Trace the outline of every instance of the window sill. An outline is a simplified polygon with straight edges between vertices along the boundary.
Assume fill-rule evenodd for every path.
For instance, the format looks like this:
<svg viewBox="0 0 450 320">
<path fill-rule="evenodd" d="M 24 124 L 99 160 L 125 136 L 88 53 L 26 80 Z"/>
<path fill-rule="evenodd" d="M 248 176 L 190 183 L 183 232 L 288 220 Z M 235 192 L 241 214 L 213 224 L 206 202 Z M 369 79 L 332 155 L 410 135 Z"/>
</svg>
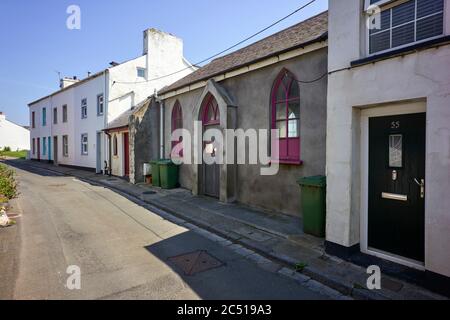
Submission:
<svg viewBox="0 0 450 320">
<path fill-rule="evenodd" d="M 373 55 L 362 59 L 356 60 L 351 62 L 351 67 L 355 67 L 384 60 L 411 53 L 414 53 L 415 51 L 430 48 L 444 44 L 450 41 L 450 36 L 444 36 L 439 38 L 419 43 L 414 44 L 398 49 L 393 49 L 389 51 L 382 53 Z"/>
</svg>

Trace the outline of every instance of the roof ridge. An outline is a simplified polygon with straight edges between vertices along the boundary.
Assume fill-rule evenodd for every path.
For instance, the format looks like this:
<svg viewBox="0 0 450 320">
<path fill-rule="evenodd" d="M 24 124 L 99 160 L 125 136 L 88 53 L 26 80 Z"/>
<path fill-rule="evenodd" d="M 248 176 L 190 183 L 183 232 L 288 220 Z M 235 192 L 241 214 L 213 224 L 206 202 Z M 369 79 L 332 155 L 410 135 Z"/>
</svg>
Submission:
<svg viewBox="0 0 450 320">
<path fill-rule="evenodd" d="M 289 51 L 299 47 L 307 46 L 320 41 L 327 37 L 328 27 L 328 10 L 326 10 L 266 37 L 237 50 L 226 55 L 217 58 L 181 79 L 159 90 L 158 94 L 164 94 L 178 89 L 185 86 L 214 77 L 218 75 L 261 60 L 266 59 L 277 54 Z"/>
<path fill-rule="evenodd" d="M 287 30 L 292 29 L 299 26 L 300 25 L 305 23 L 329 12 L 326 10 L 306 19 L 299 22 L 286 28 L 265 37 L 259 40 L 237 50 L 216 58 L 212 60 L 211 61 L 210 63 L 215 62 L 213 61 L 219 60 L 231 55 L 239 52 L 242 50 L 248 49 L 248 48 L 258 44 L 272 37 L 275 37 L 280 34 L 287 31 Z M 205 66 L 209 64 L 208 62 Z"/>
</svg>

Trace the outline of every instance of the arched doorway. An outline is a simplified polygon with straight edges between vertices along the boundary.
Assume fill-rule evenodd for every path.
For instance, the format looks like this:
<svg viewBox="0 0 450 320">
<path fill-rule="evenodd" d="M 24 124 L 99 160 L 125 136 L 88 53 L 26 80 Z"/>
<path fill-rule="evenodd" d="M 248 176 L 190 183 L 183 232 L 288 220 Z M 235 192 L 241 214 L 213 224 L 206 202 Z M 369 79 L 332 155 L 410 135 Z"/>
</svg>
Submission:
<svg viewBox="0 0 450 320">
<path fill-rule="evenodd" d="M 217 144 L 218 142 L 216 138 L 212 137 L 210 141 L 204 141 L 203 144 L 203 159 L 201 167 L 202 178 L 201 179 L 201 190 L 204 195 L 216 198 L 220 198 L 220 164 L 205 160 L 205 154 L 207 154 L 210 159 L 217 159 L 219 150 L 222 150 Z M 220 112 L 218 104 L 213 95 L 208 94 L 205 98 L 200 114 L 201 122 L 202 120 L 203 133 L 211 129 L 220 129 Z"/>
<path fill-rule="evenodd" d="M 197 139 L 194 143 L 195 156 L 196 165 L 193 166 L 192 175 L 193 184 L 191 192 L 195 195 L 210 195 L 225 203 L 236 201 L 237 179 L 237 172 L 235 162 L 225 163 L 225 159 L 235 158 L 235 153 L 231 150 L 227 150 L 227 144 L 219 145 L 217 154 L 221 164 L 210 167 L 204 166 L 203 155 L 203 149 L 206 145 L 202 140 L 202 132 L 198 132 Z M 225 135 L 227 129 L 236 129 L 237 123 L 237 105 L 230 96 L 225 88 L 221 86 L 211 79 L 207 83 L 193 110 L 193 118 L 202 124 L 197 130 L 205 132 L 209 129 L 217 129 L 221 134 Z"/>
</svg>

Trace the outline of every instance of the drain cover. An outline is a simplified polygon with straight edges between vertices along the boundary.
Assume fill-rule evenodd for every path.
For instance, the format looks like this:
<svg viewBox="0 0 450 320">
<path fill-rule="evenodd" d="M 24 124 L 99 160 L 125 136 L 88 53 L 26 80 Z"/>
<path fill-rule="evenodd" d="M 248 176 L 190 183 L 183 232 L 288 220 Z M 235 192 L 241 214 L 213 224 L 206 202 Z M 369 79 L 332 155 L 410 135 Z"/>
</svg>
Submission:
<svg viewBox="0 0 450 320">
<path fill-rule="evenodd" d="M 202 250 L 191 253 L 181 255 L 174 257 L 169 258 L 169 261 L 173 263 L 184 272 L 185 275 L 190 276 L 213 269 L 218 268 L 224 265 L 222 262 L 210 255 L 205 251 Z"/>
</svg>

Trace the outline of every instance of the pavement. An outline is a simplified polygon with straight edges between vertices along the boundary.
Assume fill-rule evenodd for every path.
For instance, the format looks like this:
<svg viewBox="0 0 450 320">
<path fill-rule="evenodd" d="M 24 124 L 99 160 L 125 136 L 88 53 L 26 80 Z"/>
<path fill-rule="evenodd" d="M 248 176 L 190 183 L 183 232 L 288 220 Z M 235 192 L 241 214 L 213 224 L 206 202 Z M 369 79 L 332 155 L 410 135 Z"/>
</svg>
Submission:
<svg viewBox="0 0 450 320">
<path fill-rule="evenodd" d="M 440 300 L 445 298 L 401 279 L 382 274 L 382 290 L 367 290 L 366 283 L 369 276 L 366 269 L 326 254 L 324 250 L 323 240 L 304 234 L 301 219 L 277 213 L 264 211 L 237 204 L 224 204 L 206 197 L 196 197 L 184 189 L 164 190 L 143 184 L 134 186 L 123 179 L 99 175 L 90 172 L 63 167 L 59 167 L 46 163 L 16 160 L 7 162 L 13 166 L 31 171 L 44 169 L 55 174 L 77 178 L 94 186 L 101 186 L 113 191 L 140 206 L 190 231 L 206 237 L 217 243 L 229 246 L 267 271 L 287 277 L 318 292 L 327 292 L 328 297 L 339 299 L 360 299 L 369 300 L 386 299 L 401 300 L 405 299 L 420 300 Z"/>
<path fill-rule="evenodd" d="M 158 209 L 150 209 L 139 205 L 113 190 L 71 175 L 67 175 L 22 161 L 14 161 L 19 183 L 20 196 L 11 202 L 8 214 L 16 217 L 17 225 L 0 229 L 0 299 L 37 300 L 119 299 L 222 300 L 228 299 L 247 300 L 281 299 L 286 300 L 313 300 L 346 299 L 342 295 L 322 285 L 309 281 L 302 281 L 285 275 L 286 271 L 283 267 L 241 246 L 207 231 L 193 226 Z M 80 290 L 71 288 L 74 273 L 68 273 L 74 265 L 80 272 Z"/>
</svg>

